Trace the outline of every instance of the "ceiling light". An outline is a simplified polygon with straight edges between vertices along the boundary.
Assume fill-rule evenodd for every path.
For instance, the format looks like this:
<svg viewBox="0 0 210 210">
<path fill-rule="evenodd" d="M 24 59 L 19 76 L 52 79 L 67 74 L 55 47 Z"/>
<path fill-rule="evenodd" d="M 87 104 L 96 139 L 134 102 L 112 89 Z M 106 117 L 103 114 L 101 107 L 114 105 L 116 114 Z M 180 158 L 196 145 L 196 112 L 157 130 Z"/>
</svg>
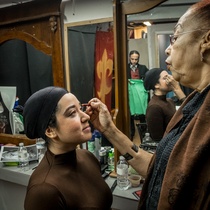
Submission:
<svg viewBox="0 0 210 210">
<path fill-rule="evenodd" d="M 146 21 L 142 23 L 147 26 L 151 26 L 151 23 L 149 21 Z"/>
</svg>

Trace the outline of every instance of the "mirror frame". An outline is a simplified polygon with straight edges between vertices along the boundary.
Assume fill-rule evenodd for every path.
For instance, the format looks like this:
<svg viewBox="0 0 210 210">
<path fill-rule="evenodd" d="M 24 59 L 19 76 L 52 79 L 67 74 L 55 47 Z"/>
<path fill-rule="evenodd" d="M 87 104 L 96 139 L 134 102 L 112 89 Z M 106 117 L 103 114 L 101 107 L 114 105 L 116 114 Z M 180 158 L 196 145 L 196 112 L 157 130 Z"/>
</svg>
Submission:
<svg viewBox="0 0 210 210">
<path fill-rule="evenodd" d="M 0 10 L 0 45 L 5 42 L 14 39 L 19 39 L 28 43 L 38 50 L 39 50 L 48 55 L 52 56 L 52 64 L 53 84 L 56 86 L 65 87 L 65 83 L 64 70 L 62 42 L 61 22 L 61 18 L 60 5 L 62 0 L 44 0 L 40 1 L 34 1 L 20 4 L 13 6 L 2 8 Z M 0 134 L 0 142 L 3 143 L 9 142 L 7 143 L 17 142 L 21 141 L 26 142 L 27 138 L 23 135 Z M 29 144 L 34 141 L 30 140 Z"/>
<path fill-rule="evenodd" d="M 166 0 L 130 0 L 126 1 L 118 0 L 114 0 L 114 38 L 115 48 L 114 46 L 115 52 L 115 61 L 116 87 L 116 104 L 119 111 L 116 121 L 117 127 L 124 133 L 129 136 L 129 109 L 128 104 L 127 73 L 128 54 L 127 37 L 127 15 L 139 13 L 153 8 Z"/>
<path fill-rule="evenodd" d="M 116 121 L 116 125 L 125 135 L 130 136 L 130 117 L 128 99 L 127 71 L 128 56 L 127 35 L 127 15 L 135 14 L 146 11 L 166 1 L 167 0 L 114 0 L 113 6 L 114 14 L 114 34 L 115 64 L 114 62 L 115 68 L 115 82 L 116 86 L 115 93 L 115 105 L 119 112 L 118 113 Z M 115 147 L 115 162 L 116 164 L 120 154 Z"/>
</svg>

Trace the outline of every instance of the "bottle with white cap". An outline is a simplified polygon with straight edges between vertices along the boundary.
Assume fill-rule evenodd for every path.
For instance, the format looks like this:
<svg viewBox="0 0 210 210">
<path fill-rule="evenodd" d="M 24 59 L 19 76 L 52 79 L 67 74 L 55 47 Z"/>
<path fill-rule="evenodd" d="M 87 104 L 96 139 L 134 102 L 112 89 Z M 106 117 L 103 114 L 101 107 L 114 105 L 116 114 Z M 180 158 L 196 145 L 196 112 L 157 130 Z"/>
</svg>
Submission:
<svg viewBox="0 0 210 210">
<path fill-rule="evenodd" d="M 25 171 L 29 170 L 29 154 L 26 147 L 25 148 L 24 143 L 20 142 L 22 143 L 19 143 L 18 155 L 19 167 L 21 171 Z"/>
<path fill-rule="evenodd" d="M 143 143 L 151 142 L 152 140 L 151 136 L 150 138 L 150 133 L 146 132 L 144 138 L 143 139 Z"/>
<path fill-rule="evenodd" d="M 130 183 L 128 177 L 128 164 L 124 157 L 120 155 L 119 160 L 117 164 L 117 185 L 119 188 L 119 189 L 123 190 L 127 190 L 129 187 Z"/>
</svg>

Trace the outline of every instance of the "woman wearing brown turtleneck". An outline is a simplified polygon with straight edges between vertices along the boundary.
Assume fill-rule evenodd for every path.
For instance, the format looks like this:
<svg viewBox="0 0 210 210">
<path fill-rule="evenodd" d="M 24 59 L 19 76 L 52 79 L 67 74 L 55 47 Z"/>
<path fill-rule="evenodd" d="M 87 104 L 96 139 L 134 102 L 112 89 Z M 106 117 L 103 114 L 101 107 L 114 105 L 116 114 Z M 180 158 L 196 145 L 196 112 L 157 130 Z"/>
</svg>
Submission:
<svg viewBox="0 0 210 210">
<path fill-rule="evenodd" d="M 148 128 L 148 132 L 150 133 L 151 138 L 155 141 L 160 141 L 162 138 L 168 124 L 174 114 L 176 110 L 175 104 L 174 103 L 172 99 L 168 98 L 166 98 L 166 94 L 171 91 L 174 91 L 179 100 L 182 101 L 185 99 L 185 95 L 181 89 L 177 81 L 174 80 L 172 76 L 168 74 L 168 72 L 162 69 L 158 68 L 155 68 L 148 71 L 145 76 L 144 84 L 146 91 L 151 89 L 155 92 L 151 99 L 148 105 L 146 112 L 146 120 Z"/>
<path fill-rule="evenodd" d="M 55 87 L 47 87 L 36 92 L 28 99 L 25 105 L 23 114 L 25 133 L 30 138 L 44 138 L 47 142 L 47 151 L 40 163 L 31 176 L 28 184 L 24 208 L 27 210 L 101 210 L 110 210 L 112 202 L 112 195 L 111 191 L 101 175 L 100 164 L 94 155 L 87 150 L 83 149 L 77 149 L 77 145 L 88 141 L 92 137 L 89 121 L 90 117 L 83 111 L 82 106 L 76 97 L 63 88 Z"/>
</svg>

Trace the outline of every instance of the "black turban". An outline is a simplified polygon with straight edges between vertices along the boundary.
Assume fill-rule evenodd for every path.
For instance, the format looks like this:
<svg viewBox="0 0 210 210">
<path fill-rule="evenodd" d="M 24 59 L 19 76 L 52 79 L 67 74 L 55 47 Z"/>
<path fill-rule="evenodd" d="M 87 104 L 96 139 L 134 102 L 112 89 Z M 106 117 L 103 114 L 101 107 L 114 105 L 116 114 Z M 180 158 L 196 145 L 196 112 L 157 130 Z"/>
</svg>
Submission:
<svg viewBox="0 0 210 210">
<path fill-rule="evenodd" d="M 146 72 L 144 82 L 144 86 L 146 90 L 152 90 L 150 89 L 154 90 L 155 88 L 155 86 L 158 82 L 160 77 L 161 72 L 165 70 L 164 69 L 158 68 L 154 68 Z"/>
<path fill-rule="evenodd" d="M 32 95 L 29 98 L 26 102 L 24 106 L 23 113 L 23 117 L 24 127 L 25 133 L 27 137 L 32 139 L 41 137 L 45 140 L 45 132 L 52 114 L 54 111 L 56 107 L 58 102 L 68 91 L 62 88 L 58 87 L 50 86 L 52 87 L 47 87 L 36 92 Z"/>
</svg>

